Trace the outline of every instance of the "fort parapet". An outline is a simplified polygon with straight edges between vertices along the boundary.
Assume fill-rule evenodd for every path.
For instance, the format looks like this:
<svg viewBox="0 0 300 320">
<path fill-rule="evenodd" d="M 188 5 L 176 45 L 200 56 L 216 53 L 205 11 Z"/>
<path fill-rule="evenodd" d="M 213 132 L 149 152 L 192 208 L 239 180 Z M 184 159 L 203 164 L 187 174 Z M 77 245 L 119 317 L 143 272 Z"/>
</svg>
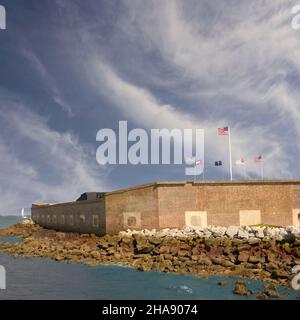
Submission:
<svg viewBox="0 0 300 320">
<path fill-rule="evenodd" d="M 93 233 L 98 235 L 115 234 L 122 230 L 131 229 L 146 229 L 181 228 L 185 226 L 202 227 L 209 225 L 221 226 L 238 225 L 257 225 L 261 224 L 281 226 L 293 225 L 299 228 L 300 214 L 300 180 L 253 180 L 247 181 L 241 180 L 237 181 L 161 181 L 106 193 L 100 199 L 88 200 L 57 204 L 32 204 L 32 220 L 44 227 L 57 230 L 84 233 Z"/>
</svg>

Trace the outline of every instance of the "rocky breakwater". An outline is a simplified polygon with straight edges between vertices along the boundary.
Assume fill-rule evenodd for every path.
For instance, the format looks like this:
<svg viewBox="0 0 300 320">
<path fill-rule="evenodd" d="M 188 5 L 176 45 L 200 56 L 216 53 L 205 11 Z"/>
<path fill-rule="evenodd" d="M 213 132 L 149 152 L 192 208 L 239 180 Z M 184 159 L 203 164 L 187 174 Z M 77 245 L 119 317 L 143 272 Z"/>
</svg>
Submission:
<svg viewBox="0 0 300 320">
<path fill-rule="evenodd" d="M 211 275 L 234 275 L 274 282 L 275 284 L 288 285 L 293 276 L 292 268 L 300 263 L 300 230 L 293 227 L 281 228 L 259 227 L 243 227 L 231 226 L 227 228 L 219 227 L 209 227 L 201 229 L 186 228 L 182 230 L 172 229 L 135 231 L 131 230 L 121 232 L 117 235 L 100 237 L 93 235 L 83 235 L 58 232 L 44 229 L 37 225 L 31 224 L 20 224 L 0 231 L 0 235 L 23 236 L 24 242 L 16 244 L 0 243 L 0 249 L 4 252 L 18 256 L 37 257 L 46 257 L 60 261 L 85 263 L 89 265 L 94 265 L 106 263 L 129 265 L 134 267 L 141 271 L 149 271 L 153 270 L 170 273 L 183 274 L 191 274 L 205 278 Z"/>
</svg>

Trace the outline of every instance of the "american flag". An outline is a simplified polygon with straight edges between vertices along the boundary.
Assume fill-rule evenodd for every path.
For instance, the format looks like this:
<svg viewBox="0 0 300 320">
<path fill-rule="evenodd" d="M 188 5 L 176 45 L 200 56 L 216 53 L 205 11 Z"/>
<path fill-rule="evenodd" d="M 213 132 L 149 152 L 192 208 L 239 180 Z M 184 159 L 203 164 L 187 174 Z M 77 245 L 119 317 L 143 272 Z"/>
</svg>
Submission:
<svg viewBox="0 0 300 320">
<path fill-rule="evenodd" d="M 256 156 L 254 160 L 255 163 L 259 163 L 262 162 L 262 156 Z"/>
<path fill-rule="evenodd" d="M 229 130 L 228 126 L 226 127 L 218 128 L 218 135 L 229 135 Z"/>
</svg>

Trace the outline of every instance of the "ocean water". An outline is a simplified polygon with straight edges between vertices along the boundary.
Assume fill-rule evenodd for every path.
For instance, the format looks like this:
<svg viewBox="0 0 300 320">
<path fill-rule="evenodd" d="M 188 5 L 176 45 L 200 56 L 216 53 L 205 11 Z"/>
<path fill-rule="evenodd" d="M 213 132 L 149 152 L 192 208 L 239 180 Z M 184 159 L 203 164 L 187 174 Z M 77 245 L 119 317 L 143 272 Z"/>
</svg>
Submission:
<svg viewBox="0 0 300 320">
<path fill-rule="evenodd" d="M 14 244 L 22 242 L 24 239 L 19 237 L 11 236 L 3 236 L 5 237 L 0 237 L 0 242 L 2 242 Z"/>
<path fill-rule="evenodd" d="M 0 214 L 0 228 L 5 228 L 12 225 L 17 223 L 21 221 L 22 219 L 22 217 L 20 216 L 1 216 Z"/>
<path fill-rule="evenodd" d="M 232 290 L 237 277 L 211 277 L 207 280 L 202 279 L 192 276 L 171 275 L 157 272 L 140 272 L 132 268 L 113 265 L 103 265 L 95 267 L 90 267 L 79 264 L 69 264 L 62 262 L 57 262 L 42 258 L 18 258 L 0 253 L 0 264 L 6 268 L 6 290 L 0 290 L 0 299 L 121 299 L 132 300 L 175 299 L 224 299 L 228 300 L 235 299 L 255 299 L 255 294 L 249 298 L 233 295 Z M 300 293 L 286 288 L 280 288 L 280 292 L 284 294 L 283 299 L 296 299 Z M 256 280 L 242 279 L 249 283 L 248 287 L 256 293 L 260 292 L 263 283 Z M 0 217 L 0 226 L 7 226 L 9 219 Z M 230 281 L 228 286 L 221 287 L 216 284 L 222 280 Z M 16 218 L 12 218 L 12 223 L 16 222 Z"/>
</svg>

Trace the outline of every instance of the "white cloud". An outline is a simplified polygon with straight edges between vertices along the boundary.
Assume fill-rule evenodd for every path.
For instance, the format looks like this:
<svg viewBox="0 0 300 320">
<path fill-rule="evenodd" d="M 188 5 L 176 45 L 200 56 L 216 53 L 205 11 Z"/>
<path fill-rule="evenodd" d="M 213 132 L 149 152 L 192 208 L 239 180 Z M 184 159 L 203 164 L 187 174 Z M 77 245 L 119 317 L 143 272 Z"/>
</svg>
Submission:
<svg viewBox="0 0 300 320">
<path fill-rule="evenodd" d="M 180 109 L 170 105 L 164 105 L 147 90 L 136 86 L 123 80 L 109 65 L 103 63 L 99 57 L 94 59 L 89 59 L 91 66 L 87 69 L 91 82 L 100 93 L 105 95 L 114 105 L 120 112 L 120 119 L 124 119 L 129 120 L 139 126 L 150 129 L 155 128 L 194 128 L 192 129 L 201 128 L 205 129 L 206 151 L 206 159 L 211 162 L 219 158 L 224 159 L 225 164 L 228 158 L 227 137 L 217 137 L 217 127 L 228 124 L 229 119 L 219 119 L 213 120 L 197 119 L 187 112 L 183 112 L 181 107 Z M 281 145 L 276 140 L 276 136 L 272 133 L 268 132 L 268 128 L 261 127 L 254 125 L 244 127 L 238 124 L 232 126 L 233 156 L 237 158 L 243 157 L 248 160 L 247 171 L 251 176 L 259 174 L 258 168 L 253 162 L 254 156 L 263 153 L 267 162 L 265 166 L 265 173 L 267 177 L 290 177 L 288 166 L 288 155 L 285 154 Z M 242 174 L 237 170 L 235 170 L 238 177 Z"/>
<path fill-rule="evenodd" d="M 265 115 L 273 106 L 298 128 L 299 118 L 294 106 L 298 103 L 300 96 L 299 92 L 292 92 L 287 76 L 293 71 L 299 73 L 300 69 L 300 41 L 299 34 L 290 27 L 292 1 L 278 1 L 269 2 L 263 1 L 243 1 L 234 6 L 219 0 L 210 5 L 205 1 L 188 2 L 176 1 L 162 1 L 158 4 L 152 2 L 142 3 L 138 1 L 127 2 L 129 17 L 125 16 L 120 21 L 120 28 L 132 42 L 137 43 L 147 51 L 159 52 L 166 64 L 177 70 L 178 84 L 189 79 L 193 83 L 192 87 L 178 93 L 183 96 L 196 98 L 200 102 L 202 97 L 223 97 L 226 102 L 235 102 L 246 106 Z M 226 106 L 228 113 L 234 110 Z M 209 15 L 205 17 L 207 7 Z"/>
<path fill-rule="evenodd" d="M 0 106 L 0 120 L 2 132 L 0 143 L 0 150 L 1 154 L 0 161 L 1 172 L 0 195 L 0 214 L 14 213 L 17 208 L 30 206 L 32 202 L 55 201 L 74 201 L 83 191 L 106 191 L 108 186 L 105 181 L 106 174 L 96 163 L 94 151 L 87 146 L 81 144 L 75 136 L 69 132 L 60 133 L 50 128 L 47 123 L 46 119 L 35 114 L 16 102 L 4 103 L 1 99 Z"/>
<path fill-rule="evenodd" d="M 127 119 L 144 128 L 173 127 L 184 128 L 206 128 L 206 156 L 211 161 L 221 158 L 227 160 L 227 142 L 222 138 L 216 136 L 216 127 L 231 124 L 233 136 L 233 158 L 245 157 L 249 162 L 247 169 L 252 176 L 257 176 L 258 170 L 252 159 L 258 154 L 263 154 L 268 161 L 265 165 L 266 177 L 271 178 L 291 177 L 289 166 L 289 155 L 282 139 L 282 132 L 273 128 L 287 121 L 298 127 L 297 92 L 292 93 L 285 79 L 289 70 L 282 61 L 286 59 L 295 66 L 299 40 L 289 24 L 289 7 L 278 1 L 270 5 L 266 2 L 257 2 L 258 6 L 244 2 L 236 8 L 222 4 L 210 6 L 210 10 L 215 10 L 217 18 L 210 21 L 201 10 L 205 2 L 199 3 L 168 1 L 142 3 L 138 1 L 126 2 L 128 11 L 119 16 L 117 31 L 121 33 L 116 39 L 126 38 L 128 47 L 133 45 L 144 50 L 139 52 L 143 59 L 147 59 L 147 52 L 156 52 L 163 59 L 163 63 L 173 69 L 172 78 L 164 83 L 172 83 L 171 87 L 163 86 L 163 90 L 174 93 L 183 100 L 188 99 L 201 106 L 199 110 L 187 108 L 182 104 L 164 103 L 151 89 L 138 84 L 131 78 L 119 71 L 120 63 L 113 67 L 108 57 L 104 59 L 103 47 L 99 44 L 95 24 L 92 29 L 86 20 L 76 31 L 79 45 L 71 48 L 80 56 L 85 56 L 84 60 L 76 61 L 79 68 L 83 69 L 86 78 L 94 88 L 94 92 L 106 97 L 116 109 L 116 114 L 119 119 Z M 147 83 L 148 75 L 152 82 L 160 85 L 163 81 L 147 67 L 140 72 Z M 133 74 L 137 72 L 135 64 L 129 64 L 128 68 L 134 69 Z M 273 119 L 279 111 L 282 119 Z M 216 96 L 223 106 L 213 101 Z M 182 85 L 192 82 L 192 87 Z M 239 109 L 245 108 L 237 114 L 237 104 Z M 205 96 L 205 111 L 202 104 Z M 211 109 L 212 115 L 207 111 Z M 264 122 L 259 121 L 264 118 Z"/>
<path fill-rule="evenodd" d="M 22 51 L 23 56 L 27 59 L 36 70 L 41 78 L 44 84 L 49 91 L 49 93 L 53 101 L 65 112 L 70 116 L 73 116 L 74 114 L 72 106 L 66 102 L 61 91 L 58 87 L 54 79 L 50 74 L 48 70 L 39 57 L 35 54 L 33 50 L 23 48 Z"/>
</svg>

